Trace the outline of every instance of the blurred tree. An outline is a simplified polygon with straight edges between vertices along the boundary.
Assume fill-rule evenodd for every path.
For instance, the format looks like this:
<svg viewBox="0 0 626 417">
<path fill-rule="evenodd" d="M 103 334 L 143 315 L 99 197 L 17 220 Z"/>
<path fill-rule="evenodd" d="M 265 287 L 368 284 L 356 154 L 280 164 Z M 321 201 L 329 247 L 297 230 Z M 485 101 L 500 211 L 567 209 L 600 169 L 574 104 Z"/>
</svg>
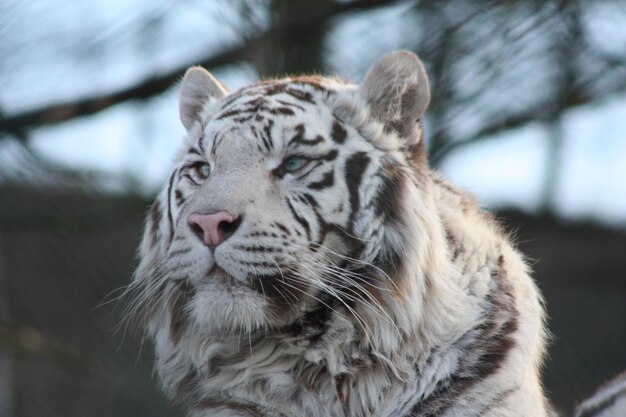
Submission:
<svg viewBox="0 0 626 417">
<path fill-rule="evenodd" d="M 238 9 L 243 23 L 250 24 L 251 8 L 266 8 L 253 13 L 269 16 L 268 24 L 258 27 L 255 34 L 246 37 L 242 43 L 180 65 L 173 70 L 140 81 L 120 90 L 41 107 L 0 117 L 0 134 L 10 134 L 39 126 L 57 123 L 94 113 L 124 101 L 149 99 L 171 87 L 188 66 L 197 63 L 211 69 L 238 62 L 251 62 L 263 76 L 320 71 L 328 67 L 325 55 L 328 31 L 354 18 L 356 12 L 381 10 L 390 6 L 409 6 L 419 24 L 404 28 L 406 45 L 418 53 L 426 63 L 432 80 L 433 101 L 429 114 L 431 127 L 429 147 L 433 164 L 438 165 L 455 149 L 492 137 L 497 133 L 535 121 L 556 123 L 563 112 L 578 105 L 592 103 L 623 92 L 626 87 L 626 59 L 623 54 L 615 54 L 599 43 L 593 18 L 598 8 L 621 10 L 619 2 L 597 0 L 592 2 L 554 0 L 506 1 L 485 0 L 470 2 L 464 0 L 412 1 L 369 0 L 302 2 L 274 0 L 255 4 L 245 1 L 234 2 L 229 6 Z M 549 163 L 558 160 L 559 135 L 553 135 Z M 547 178 L 545 195 L 549 195 L 557 178 Z M 382 36 L 386 27 L 371 28 L 372 36 Z M 387 22 L 392 26 L 404 22 Z M 364 68 L 367 63 L 354 63 Z M 389 43 L 389 50 L 398 47 Z"/>
<path fill-rule="evenodd" d="M 294 25 L 289 31 L 289 37 L 278 31 L 272 31 L 252 57 L 252 60 L 262 76 L 277 76 L 287 74 L 300 74 L 322 71 L 325 54 L 325 38 L 328 28 L 328 21 L 322 21 L 316 25 L 304 25 L 300 27 Z M 333 6 L 334 0 L 321 0 L 313 2 L 308 2 L 284 0 L 272 0 L 269 5 L 272 27 L 289 27 L 295 22 L 306 22 L 310 16 L 318 16 Z"/>
</svg>

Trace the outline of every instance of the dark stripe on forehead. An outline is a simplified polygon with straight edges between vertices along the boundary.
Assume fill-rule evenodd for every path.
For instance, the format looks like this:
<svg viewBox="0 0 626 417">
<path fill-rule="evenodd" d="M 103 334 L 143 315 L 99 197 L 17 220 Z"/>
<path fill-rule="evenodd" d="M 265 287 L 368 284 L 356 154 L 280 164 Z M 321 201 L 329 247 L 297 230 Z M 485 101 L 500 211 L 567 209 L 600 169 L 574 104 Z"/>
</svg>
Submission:
<svg viewBox="0 0 626 417">
<path fill-rule="evenodd" d="M 244 112 L 249 112 L 249 109 L 236 108 L 231 110 L 230 110 L 220 114 L 217 118 L 217 120 L 222 120 L 233 116 L 237 116 Z"/>
<path fill-rule="evenodd" d="M 211 147 L 211 154 L 215 156 L 217 151 L 217 147 L 221 144 L 224 138 L 224 133 L 222 132 L 217 132 L 213 137 L 213 139 Z"/>
<path fill-rule="evenodd" d="M 262 88 L 261 92 L 266 95 L 269 96 L 277 95 L 286 91 L 286 81 L 267 81 L 266 84 L 262 84 Z"/>
<path fill-rule="evenodd" d="M 303 139 L 300 143 L 301 145 L 308 146 L 314 146 L 324 142 L 324 138 L 320 135 L 317 135 L 315 138 L 311 139 Z"/>
<path fill-rule="evenodd" d="M 299 100 L 302 101 L 312 104 L 314 104 L 314 101 L 310 92 L 304 91 L 298 89 L 292 88 L 285 90 L 286 93 Z"/>
<path fill-rule="evenodd" d="M 259 120 L 259 115 L 264 112 L 266 112 L 272 115 L 277 115 L 282 117 L 291 116 L 295 114 L 294 108 L 298 106 L 294 106 L 282 104 L 275 101 L 271 102 L 266 98 L 261 96 L 257 96 L 245 103 L 234 103 L 230 106 L 225 108 L 223 107 L 220 113 L 216 117 L 217 120 L 222 120 L 228 118 L 232 118 L 235 122 L 240 123 L 250 120 L 256 116 L 256 119 Z"/>
<path fill-rule="evenodd" d="M 283 116 L 291 116 L 295 114 L 293 110 L 288 107 L 284 106 L 280 107 L 273 107 L 269 108 L 269 112 L 274 115 Z"/>
<path fill-rule="evenodd" d="M 303 124 L 299 124 L 295 127 L 296 133 L 289 141 L 287 145 L 288 147 L 297 145 L 310 146 L 314 146 L 320 143 L 324 142 L 324 138 L 319 135 L 311 139 L 304 138 L 305 132 L 305 128 Z"/>
<path fill-rule="evenodd" d="M 264 147 L 266 152 L 270 152 L 273 146 L 271 140 L 271 138 L 269 134 L 269 131 L 264 130 L 263 132 L 259 132 L 254 125 L 250 126 L 250 130 L 252 134 L 256 139 L 261 141 Z M 261 150 L 260 148 L 259 146 L 259 150 Z"/>
<path fill-rule="evenodd" d="M 349 194 L 351 211 L 349 218 L 348 226 L 352 232 L 354 219 L 360 207 L 360 186 L 362 182 L 363 175 L 370 161 L 370 159 L 365 152 L 357 152 L 349 157 L 345 166 L 345 179 Z"/>
<path fill-rule="evenodd" d="M 301 123 L 295 127 L 296 134 L 287 142 L 287 146 L 289 146 L 293 143 L 297 143 L 301 141 L 304 136 L 304 125 Z"/>
<path fill-rule="evenodd" d="M 339 122 L 335 120 L 333 124 L 332 130 L 331 133 L 331 137 L 335 142 L 339 144 L 343 144 L 344 143 L 347 136 L 347 131 L 343 128 Z"/>
<path fill-rule="evenodd" d="M 300 84 L 308 86 L 318 91 L 327 92 L 332 92 L 321 84 L 324 79 L 323 77 L 315 76 L 306 76 L 302 77 L 297 77 L 291 80 L 296 84 Z"/>
<path fill-rule="evenodd" d="M 312 93 L 297 87 L 305 86 L 329 94 L 333 92 L 321 85 L 322 77 L 299 77 L 289 81 L 279 81 L 271 80 L 255 85 L 242 88 L 226 97 L 222 105 L 222 111 L 226 111 L 238 100 L 246 96 L 255 97 L 248 103 L 256 105 L 255 98 L 259 98 L 260 94 L 267 96 L 271 96 L 284 93 L 300 101 L 315 105 L 315 101 Z"/>
<path fill-rule="evenodd" d="M 267 120 L 267 124 L 263 127 L 263 135 L 264 133 L 263 140 L 265 144 L 267 141 L 267 145 L 271 150 L 273 147 L 272 130 L 274 123 L 272 120 Z"/>
<path fill-rule="evenodd" d="M 294 103 L 289 102 L 284 100 L 276 99 L 277 102 L 285 106 L 289 106 L 294 107 L 302 111 L 306 110 L 304 108 L 304 107 Z"/>
</svg>

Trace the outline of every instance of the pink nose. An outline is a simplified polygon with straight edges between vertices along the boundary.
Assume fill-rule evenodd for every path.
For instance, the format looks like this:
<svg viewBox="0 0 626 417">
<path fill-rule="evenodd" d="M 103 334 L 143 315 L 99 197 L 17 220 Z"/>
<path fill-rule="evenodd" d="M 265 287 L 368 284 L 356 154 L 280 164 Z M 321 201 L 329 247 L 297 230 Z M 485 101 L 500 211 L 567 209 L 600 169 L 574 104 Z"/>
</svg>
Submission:
<svg viewBox="0 0 626 417">
<path fill-rule="evenodd" d="M 220 211 L 215 213 L 205 214 L 194 213 L 189 216 L 188 222 L 192 229 L 196 234 L 208 247 L 213 248 L 217 247 L 220 243 L 227 239 L 235 230 L 239 223 L 238 218 L 225 211 Z"/>
</svg>

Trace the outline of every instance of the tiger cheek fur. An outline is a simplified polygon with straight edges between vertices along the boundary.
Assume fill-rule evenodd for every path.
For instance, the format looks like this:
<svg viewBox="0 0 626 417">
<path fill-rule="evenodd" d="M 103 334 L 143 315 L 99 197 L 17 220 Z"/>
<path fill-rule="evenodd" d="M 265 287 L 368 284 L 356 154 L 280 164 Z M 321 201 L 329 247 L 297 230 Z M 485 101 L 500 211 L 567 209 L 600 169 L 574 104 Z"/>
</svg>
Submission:
<svg viewBox="0 0 626 417">
<path fill-rule="evenodd" d="M 539 296 L 523 262 L 496 223 L 467 196 L 437 176 L 425 162 L 421 120 L 429 101 L 428 79 L 419 58 L 409 52 L 397 52 L 381 57 L 358 87 L 333 78 L 303 77 L 268 81 L 229 93 L 212 75 L 200 68 L 189 69 L 181 85 L 180 116 L 188 134 L 175 168 L 148 215 L 140 253 L 140 264 L 128 292 L 134 296 L 130 311 L 140 315 L 157 351 L 156 367 L 166 393 L 187 405 L 191 416 L 544 416 L 546 412 L 539 376 L 543 347 L 543 313 Z"/>
</svg>

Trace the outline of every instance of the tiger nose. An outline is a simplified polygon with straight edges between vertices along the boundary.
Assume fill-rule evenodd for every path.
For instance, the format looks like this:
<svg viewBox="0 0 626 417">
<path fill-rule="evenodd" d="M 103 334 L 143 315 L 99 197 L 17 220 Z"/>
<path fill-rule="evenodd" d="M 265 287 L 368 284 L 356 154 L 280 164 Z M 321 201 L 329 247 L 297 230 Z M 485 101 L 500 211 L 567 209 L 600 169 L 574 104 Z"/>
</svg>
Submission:
<svg viewBox="0 0 626 417">
<path fill-rule="evenodd" d="M 215 248 L 235 232 L 240 222 L 240 218 L 236 217 L 225 211 L 219 211 L 214 213 L 208 214 L 192 213 L 188 219 L 188 223 L 193 231 L 204 244 L 211 248 Z"/>
</svg>

